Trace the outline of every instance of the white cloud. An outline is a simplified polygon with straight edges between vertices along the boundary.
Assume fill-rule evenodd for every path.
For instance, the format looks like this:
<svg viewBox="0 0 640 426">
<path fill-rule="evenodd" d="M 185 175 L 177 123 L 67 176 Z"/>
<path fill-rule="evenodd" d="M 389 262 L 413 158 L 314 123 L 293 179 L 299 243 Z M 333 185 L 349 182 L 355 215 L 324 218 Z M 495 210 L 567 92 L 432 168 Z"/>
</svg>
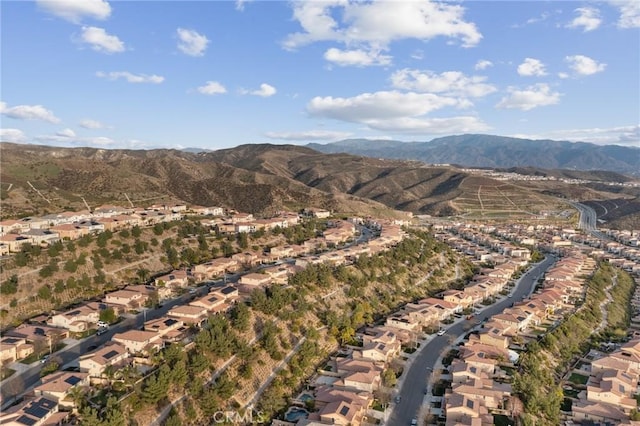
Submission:
<svg viewBox="0 0 640 426">
<path fill-rule="evenodd" d="M 317 130 L 310 130 L 312 131 L 294 132 L 269 132 L 265 133 L 265 136 L 271 139 L 293 141 L 320 140 L 337 140 L 346 138 L 351 136 L 352 134 L 348 132 Z"/>
<path fill-rule="evenodd" d="M 435 93 L 442 93 L 457 96 L 481 97 L 487 95 L 498 90 L 492 85 L 485 83 L 487 77 L 479 76 L 466 76 L 462 72 L 454 71 L 449 71 L 438 74 L 428 70 L 423 71 L 408 69 L 404 69 L 396 71 L 392 74 L 391 79 L 393 87 L 401 89 Z"/>
<path fill-rule="evenodd" d="M 103 0 L 37 0 L 38 6 L 44 10 L 54 15 L 74 23 L 79 23 L 85 17 L 101 20 L 107 19 L 111 13 L 111 8 L 108 2 Z"/>
<path fill-rule="evenodd" d="M 53 135 L 40 135 L 35 137 L 34 140 L 41 143 L 45 143 L 60 146 L 86 146 L 90 147 L 95 146 L 100 147 L 116 145 L 116 141 L 110 138 L 101 136 L 97 137 L 82 137 L 62 135 L 59 132 Z"/>
<path fill-rule="evenodd" d="M 124 79 L 130 83 L 146 83 L 159 84 L 164 81 L 164 77 L 156 75 L 135 74 L 125 71 L 111 72 L 107 73 L 99 71 L 100 72 L 96 72 L 96 76 L 101 78 L 105 78 L 112 81 L 120 79 Z"/>
<path fill-rule="evenodd" d="M 66 128 L 55 133 L 57 134 L 55 135 L 67 138 L 72 138 L 76 137 L 76 134 L 72 129 Z"/>
<path fill-rule="evenodd" d="M 93 50 L 110 54 L 113 53 L 117 53 L 125 51 L 125 45 L 117 36 L 108 34 L 103 28 L 88 26 L 82 26 L 82 33 L 80 37 L 80 41 L 90 45 Z"/>
<path fill-rule="evenodd" d="M 561 140 L 575 142 L 587 142 L 602 145 L 612 144 L 633 146 L 637 147 L 640 143 L 640 125 L 633 125 L 629 126 L 623 126 L 607 128 L 596 128 L 576 129 L 556 130 L 538 134 L 527 134 L 514 135 L 512 136 L 531 139 L 546 139 Z"/>
<path fill-rule="evenodd" d="M 493 66 L 493 64 L 491 61 L 487 60 L 479 60 L 475 65 L 475 70 L 484 70 L 489 67 Z"/>
<path fill-rule="evenodd" d="M 244 11 L 245 4 L 250 2 L 253 0 L 236 0 L 235 2 L 235 6 L 236 10 L 240 11 Z"/>
<path fill-rule="evenodd" d="M 509 95 L 502 98 L 502 99 L 496 106 L 497 108 L 512 109 L 519 109 L 525 111 L 533 109 L 537 107 L 551 105 L 559 103 L 561 94 L 557 92 L 553 92 L 547 84 L 540 83 L 529 87 L 524 90 L 519 90 L 513 87 L 508 88 Z"/>
<path fill-rule="evenodd" d="M 523 63 L 518 66 L 517 71 L 519 75 L 524 76 L 544 76 L 547 74 L 545 70 L 545 66 L 540 60 L 532 58 L 526 58 Z"/>
<path fill-rule="evenodd" d="M 248 94 L 256 96 L 265 97 L 269 97 L 275 95 L 277 92 L 276 88 L 268 84 L 264 83 L 262 83 L 259 89 L 251 91 L 246 90 L 242 89 L 240 91 L 241 94 Z"/>
<path fill-rule="evenodd" d="M 390 42 L 407 39 L 429 40 L 439 36 L 460 40 L 464 48 L 477 45 L 482 37 L 475 24 L 464 20 L 465 9 L 460 5 L 441 2 L 432 2 L 428 0 L 404 1 L 365 2 L 354 0 L 329 0 L 321 2 L 312 1 L 300 2 L 292 2 L 293 18 L 299 22 L 302 28 L 301 32 L 289 34 L 283 42 L 283 47 L 292 50 L 319 41 L 332 41 L 344 44 L 348 51 L 376 52 L 387 50 Z M 361 60 L 355 62 L 359 65 L 363 65 Z M 378 65 L 378 61 L 371 63 Z"/>
<path fill-rule="evenodd" d="M 88 129 L 99 129 L 106 128 L 106 126 L 102 123 L 98 121 L 90 119 L 84 119 L 86 120 L 82 120 L 79 124 L 79 126 Z"/>
<path fill-rule="evenodd" d="M 337 65 L 342 66 L 362 66 L 387 65 L 391 64 L 391 56 L 385 55 L 381 55 L 379 50 L 365 50 L 361 49 L 347 50 L 343 50 L 336 48 L 329 48 L 324 55 L 324 59 Z"/>
<path fill-rule="evenodd" d="M 459 100 L 428 93 L 403 93 L 396 91 L 381 91 L 373 93 L 364 93 L 351 98 L 315 97 L 307 105 L 308 112 L 315 116 L 321 116 L 351 122 L 365 122 L 369 120 L 386 119 L 410 116 L 419 116 L 449 106 L 459 106 Z"/>
<path fill-rule="evenodd" d="M 575 72 L 580 75 L 591 75 L 605 70 L 607 64 L 599 63 L 593 59 L 583 55 L 574 55 L 565 57 L 565 59 L 569 64 L 570 68 Z"/>
<path fill-rule="evenodd" d="M 572 28 L 578 28 L 582 27 L 584 32 L 591 31 L 597 29 L 600 25 L 602 21 L 600 17 L 600 13 L 598 9 L 591 7 L 584 7 L 575 9 L 575 11 L 578 15 L 566 26 Z"/>
<path fill-rule="evenodd" d="M 617 27 L 625 29 L 630 28 L 640 28 L 640 3 L 636 0 L 610 0 L 609 3 L 617 7 L 620 13 L 620 16 L 617 23 Z"/>
<path fill-rule="evenodd" d="M 22 130 L 13 128 L 0 128 L 0 141 L 4 142 L 8 142 L 21 143 L 26 141 L 26 136 Z"/>
<path fill-rule="evenodd" d="M 425 115 L 433 111 L 447 107 L 465 107 L 467 101 L 438 95 L 430 93 L 403 93 L 395 91 L 382 91 L 384 92 L 365 93 L 349 98 L 319 97 L 314 98 L 307 104 L 307 111 L 313 116 L 330 118 L 343 121 L 363 124 L 373 130 L 393 131 L 420 134 L 456 132 L 466 132 L 487 130 L 488 126 L 477 118 L 469 117 L 426 118 Z"/>
<path fill-rule="evenodd" d="M 411 134 L 447 134 L 484 132 L 492 128 L 477 118 L 472 116 L 457 116 L 459 117 L 435 118 L 422 118 L 406 117 L 384 120 L 374 120 L 367 122 L 369 127 L 376 130 L 392 132 L 399 132 Z"/>
<path fill-rule="evenodd" d="M 200 34 L 193 30 L 178 28 L 177 33 L 179 40 L 178 45 L 178 49 L 185 54 L 191 56 L 203 56 L 208 44 L 210 42 L 205 35 Z"/>
<path fill-rule="evenodd" d="M 566 79 L 570 77 L 568 73 L 563 72 L 559 72 L 558 75 L 558 77 L 562 79 Z"/>
<path fill-rule="evenodd" d="M 0 113 L 10 118 L 28 120 L 41 120 L 53 123 L 59 123 L 61 120 L 54 115 L 53 112 L 40 105 L 19 105 L 9 108 L 5 102 L 0 102 Z"/>
<path fill-rule="evenodd" d="M 197 88 L 198 92 L 203 94 L 210 95 L 223 94 L 227 92 L 226 88 L 218 82 L 214 81 L 207 81 L 205 85 Z"/>
</svg>

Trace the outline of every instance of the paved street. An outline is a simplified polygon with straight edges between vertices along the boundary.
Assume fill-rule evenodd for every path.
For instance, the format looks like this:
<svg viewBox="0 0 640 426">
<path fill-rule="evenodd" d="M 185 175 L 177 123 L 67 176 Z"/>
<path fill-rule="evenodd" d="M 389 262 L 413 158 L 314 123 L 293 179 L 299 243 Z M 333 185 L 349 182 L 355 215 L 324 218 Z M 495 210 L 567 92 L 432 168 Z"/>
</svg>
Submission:
<svg viewBox="0 0 640 426">
<path fill-rule="evenodd" d="M 186 303 L 193 295 L 187 293 L 176 299 L 165 302 L 161 308 L 147 310 L 111 326 L 108 332 L 100 336 L 95 335 L 67 346 L 52 355 L 61 359 L 63 366 L 78 366 L 78 357 L 88 352 L 110 340 L 115 333 L 122 332 L 134 328 L 140 328 L 145 321 L 158 318 L 166 314 L 173 306 Z M 38 361 L 24 368 L 0 384 L 0 391 L 2 404 L 0 408 L 4 409 L 12 404 L 16 397 L 20 395 L 27 389 L 38 384 L 40 380 L 39 374 L 42 367 L 42 363 Z M 200 287 L 196 295 L 204 295 L 207 291 L 207 287 Z"/>
<path fill-rule="evenodd" d="M 460 319 L 449 327 L 443 336 L 433 335 L 422 344 L 418 351 L 413 354 L 398 384 L 401 401 L 397 404 L 391 404 L 391 410 L 386 424 L 395 426 L 410 425 L 413 418 L 417 418 L 425 398 L 424 391 L 428 384 L 428 378 L 441 357 L 445 355 L 452 342 L 466 333 L 477 320 L 500 313 L 504 309 L 508 307 L 515 301 L 519 300 L 531 294 L 538 278 L 555 262 L 556 258 L 548 255 L 545 260 L 532 268 L 520 278 L 510 298 L 505 298 L 490 306 L 486 307 L 471 320 Z"/>
</svg>

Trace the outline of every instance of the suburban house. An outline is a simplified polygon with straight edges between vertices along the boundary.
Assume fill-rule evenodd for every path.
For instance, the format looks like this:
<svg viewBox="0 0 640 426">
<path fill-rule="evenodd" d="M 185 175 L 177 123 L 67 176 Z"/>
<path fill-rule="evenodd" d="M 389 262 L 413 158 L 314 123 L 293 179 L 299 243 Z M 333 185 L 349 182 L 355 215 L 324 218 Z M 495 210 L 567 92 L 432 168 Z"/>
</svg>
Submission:
<svg viewBox="0 0 640 426">
<path fill-rule="evenodd" d="M 68 397 L 71 390 L 76 387 L 89 386 L 89 374 L 85 372 L 66 372 L 62 371 L 43 377 L 41 385 L 35 387 L 34 391 L 36 396 L 41 396 L 58 402 L 59 405 L 65 408 L 73 408 L 75 405 L 74 401 Z"/>
<path fill-rule="evenodd" d="M 147 300 L 147 296 L 139 292 L 125 289 L 126 290 L 119 290 L 105 294 L 104 302 L 108 304 L 119 305 L 127 309 L 137 309 L 143 306 Z"/>
<path fill-rule="evenodd" d="M 150 285 L 129 285 L 124 289 L 130 291 L 138 292 L 148 299 L 152 299 L 156 295 L 158 300 L 164 300 L 169 298 L 172 296 L 173 290 L 168 287 L 158 287 Z"/>
<path fill-rule="evenodd" d="M 168 274 L 157 277 L 154 281 L 155 287 L 183 288 L 189 286 L 189 277 L 186 270 L 174 270 Z"/>
<path fill-rule="evenodd" d="M 447 419 L 447 424 L 457 424 L 479 426 L 493 426 L 493 417 L 479 399 L 456 393 L 451 393 L 445 396 L 445 411 Z M 472 422 L 471 419 L 479 419 Z"/>
<path fill-rule="evenodd" d="M 67 418 L 69 414 L 68 412 L 59 412 L 59 406 L 57 402 L 51 399 L 44 397 L 39 397 L 35 399 L 29 399 L 0 413 L 0 425 L 23 426 L 55 426 L 63 424 Z"/>
<path fill-rule="evenodd" d="M 76 224 L 68 223 L 58 225 L 48 228 L 59 235 L 60 239 L 67 240 L 73 240 L 78 239 L 85 235 L 88 235 L 90 232 L 89 228 L 80 226 Z"/>
<path fill-rule="evenodd" d="M 48 322 L 50 326 L 65 328 L 72 332 L 82 332 L 87 330 L 99 321 L 100 317 L 100 310 L 92 306 L 85 304 L 71 310 L 53 315 Z"/>
<path fill-rule="evenodd" d="M 101 378 L 104 371 L 107 367 L 120 368 L 130 363 L 129 354 L 124 346 L 114 341 L 109 341 L 101 348 L 94 352 L 83 355 L 81 355 L 79 361 L 80 371 L 88 373 L 90 378 Z"/>
<path fill-rule="evenodd" d="M 199 325 L 203 323 L 208 317 L 208 312 L 206 308 L 202 307 L 195 306 L 189 305 L 178 305 L 169 310 L 167 314 L 168 317 L 175 318 L 180 320 L 187 324 Z"/>
<path fill-rule="evenodd" d="M 134 354 L 146 353 L 149 354 L 160 349 L 164 346 L 160 335 L 154 331 L 128 330 L 121 333 L 116 333 L 112 338 L 113 341 L 119 343 L 124 346 L 129 353 Z"/>
<path fill-rule="evenodd" d="M 223 311 L 228 307 L 223 296 L 211 293 L 204 296 L 194 300 L 188 304 L 195 307 L 206 309 L 205 310 L 210 313 L 215 313 Z"/>
<path fill-rule="evenodd" d="M 401 349 L 401 344 L 397 341 L 391 343 L 371 342 L 364 344 L 362 348 L 356 349 L 353 352 L 353 358 L 359 358 L 375 361 L 388 362 L 399 354 Z"/>
<path fill-rule="evenodd" d="M 240 277 L 238 283 L 238 287 L 242 290 L 252 291 L 251 289 L 259 287 L 265 287 L 271 285 L 271 277 L 266 274 L 253 273 L 249 273 Z"/>
<path fill-rule="evenodd" d="M 632 374 L 618 370 L 609 369 L 600 372 L 594 376 L 591 376 L 587 385 L 587 401 L 610 404 L 622 409 L 625 413 L 629 413 L 633 409 L 637 409 L 638 404 L 634 396 L 636 394 L 638 385 L 638 374 Z"/>
<path fill-rule="evenodd" d="M 0 236 L 0 243 L 8 247 L 8 251 L 13 253 L 21 251 L 23 245 L 28 243 L 32 243 L 33 240 L 29 237 L 21 235 L 15 234 L 8 234 Z"/>
<path fill-rule="evenodd" d="M 34 352 L 34 348 L 32 344 L 28 343 L 25 338 L 7 336 L 3 336 L 0 340 L 0 365 L 2 365 L 22 359 L 26 358 Z"/>
</svg>

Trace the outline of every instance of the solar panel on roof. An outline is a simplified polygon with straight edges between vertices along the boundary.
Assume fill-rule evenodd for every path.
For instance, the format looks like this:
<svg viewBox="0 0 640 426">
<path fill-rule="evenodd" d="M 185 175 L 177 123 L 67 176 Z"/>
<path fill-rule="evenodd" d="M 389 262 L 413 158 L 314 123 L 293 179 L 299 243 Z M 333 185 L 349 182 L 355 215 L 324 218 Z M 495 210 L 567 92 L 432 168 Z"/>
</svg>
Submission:
<svg viewBox="0 0 640 426">
<path fill-rule="evenodd" d="M 76 376 L 71 376 L 64 380 L 64 381 L 72 386 L 76 385 L 76 384 L 82 380 L 82 379 Z"/>
<path fill-rule="evenodd" d="M 29 426 L 35 425 L 37 421 L 31 418 L 24 415 L 20 417 L 17 420 L 18 423 L 23 424 Z"/>
<path fill-rule="evenodd" d="M 52 401 L 46 399 L 43 399 L 36 401 L 28 408 L 23 411 L 29 415 L 40 419 L 44 418 L 55 405 Z"/>
<path fill-rule="evenodd" d="M 165 325 L 170 326 L 178 322 L 178 321 L 173 319 L 169 319 L 165 321 Z"/>
<path fill-rule="evenodd" d="M 340 411 L 340 413 L 343 417 L 344 416 L 348 413 L 349 409 L 349 407 L 347 406 L 343 406 Z"/>
<path fill-rule="evenodd" d="M 114 350 L 111 351 L 107 353 L 103 356 L 106 359 L 110 359 L 118 354 L 118 352 Z"/>
</svg>

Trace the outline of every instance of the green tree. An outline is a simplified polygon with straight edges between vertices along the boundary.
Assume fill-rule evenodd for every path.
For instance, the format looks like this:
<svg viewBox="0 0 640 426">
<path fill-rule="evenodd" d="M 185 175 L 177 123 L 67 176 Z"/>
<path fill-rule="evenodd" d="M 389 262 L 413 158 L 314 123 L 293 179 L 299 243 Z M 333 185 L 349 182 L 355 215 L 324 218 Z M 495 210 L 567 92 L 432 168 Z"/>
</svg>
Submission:
<svg viewBox="0 0 640 426">
<path fill-rule="evenodd" d="M 158 223 L 153 226 L 153 233 L 158 236 L 160 236 L 162 235 L 164 231 L 164 227 L 162 224 Z"/>
<path fill-rule="evenodd" d="M 17 274 L 13 274 L 13 275 L 3 282 L 0 286 L 0 294 L 6 295 L 10 294 L 14 294 L 17 292 L 18 286 L 18 278 Z"/>
<path fill-rule="evenodd" d="M 144 268 L 139 268 L 136 272 L 136 274 L 138 278 L 140 283 L 145 283 L 149 275 L 149 270 L 148 270 Z"/>
<path fill-rule="evenodd" d="M 140 255 L 144 253 L 147 249 L 149 244 L 138 239 L 136 239 L 134 245 L 134 249 L 136 253 L 136 254 Z"/>
<path fill-rule="evenodd" d="M 230 257 L 234 254 L 234 250 L 232 245 L 228 242 L 226 241 L 222 243 L 221 248 L 222 252 L 224 257 Z"/>
<path fill-rule="evenodd" d="M 65 262 L 64 269 L 65 271 L 71 273 L 75 273 L 77 270 L 77 265 L 74 259 L 69 259 Z"/>
<path fill-rule="evenodd" d="M 45 285 L 39 288 L 37 293 L 39 298 L 43 299 L 44 300 L 50 300 L 51 298 L 51 290 L 48 285 Z"/>
<path fill-rule="evenodd" d="M 251 314 L 248 306 L 244 303 L 241 302 L 236 304 L 233 308 L 231 312 L 231 317 L 233 326 L 238 330 L 242 332 L 247 331 L 250 323 Z"/>
<path fill-rule="evenodd" d="M 383 384 L 384 386 L 388 387 L 392 387 L 396 385 L 397 381 L 396 375 L 393 369 L 389 368 L 388 368 L 384 370 L 382 378 Z"/>
<path fill-rule="evenodd" d="M 142 232 L 141 228 L 137 225 L 131 228 L 131 234 L 134 238 L 138 238 L 141 236 Z"/>
<path fill-rule="evenodd" d="M 245 250 L 249 247 L 248 240 L 248 234 L 245 232 L 240 232 L 238 233 L 237 234 L 237 243 L 241 250 Z"/>
<path fill-rule="evenodd" d="M 55 257 L 59 256 L 64 247 L 61 241 L 59 240 L 48 247 L 47 252 L 47 254 L 51 257 Z"/>
<path fill-rule="evenodd" d="M 14 257 L 14 261 L 16 265 L 16 266 L 23 267 L 27 265 L 29 260 L 29 255 L 26 253 L 21 251 L 21 252 L 16 253 Z"/>
<path fill-rule="evenodd" d="M 100 320 L 110 324 L 116 323 L 117 317 L 113 308 L 109 307 L 108 308 L 101 310 L 99 316 Z"/>
</svg>

